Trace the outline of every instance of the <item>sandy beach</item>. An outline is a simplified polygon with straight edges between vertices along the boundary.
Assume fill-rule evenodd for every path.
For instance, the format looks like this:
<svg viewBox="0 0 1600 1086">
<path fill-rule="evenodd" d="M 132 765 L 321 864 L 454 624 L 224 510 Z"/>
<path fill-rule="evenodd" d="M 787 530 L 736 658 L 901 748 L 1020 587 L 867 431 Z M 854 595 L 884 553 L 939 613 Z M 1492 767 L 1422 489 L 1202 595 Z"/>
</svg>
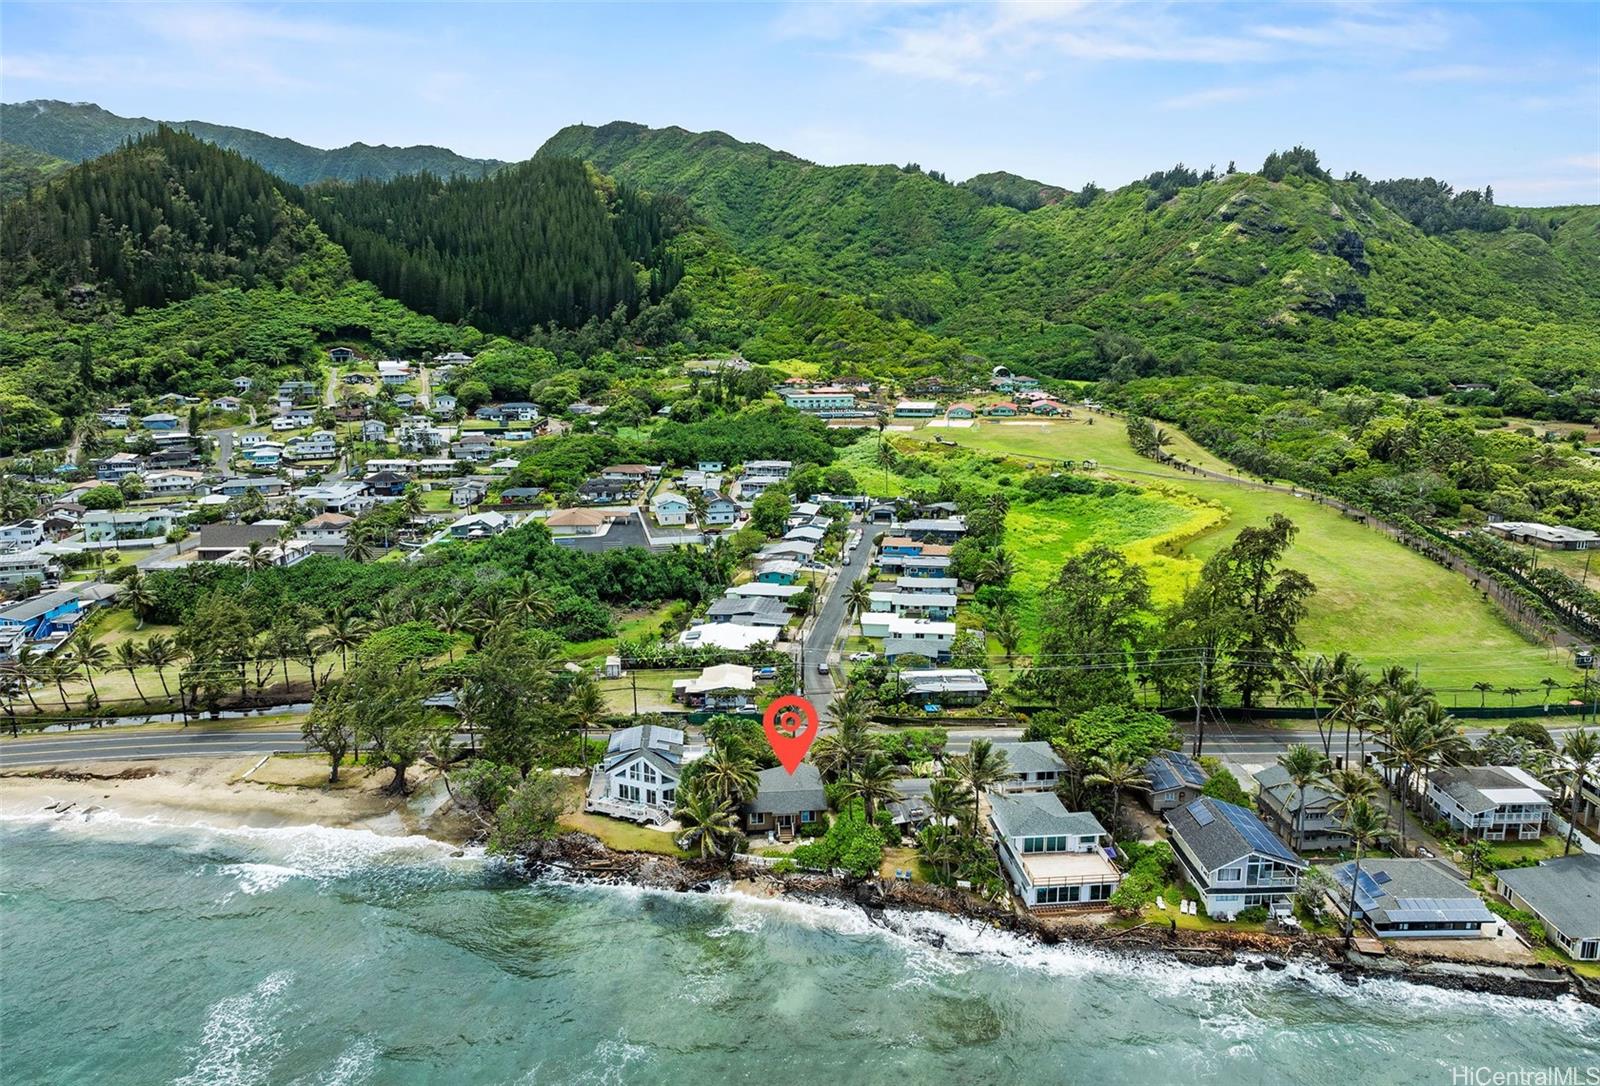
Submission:
<svg viewBox="0 0 1600 1086">
<path fill-rule="evenodd" d="M 383 791 L 391 776 L 387 771 L 369 775 L 359 767 L 343 770 L 338 786 L 326 784 L 326 762 L 320 759 L 249 756 L 234 758 L 203 757 L 54 766 L 47 769 L 18 769 L 0 773 L 0 816 L 20 817 L 65 810 L 70 815 L 105 809 L 125 818 L 150 818 L 167 822 L 262 828 L 307 825 L 362 829 L 390 835 L 420 834 L 459 843 L 472 832 L 463 818 L 448 811 L 448 797 L 436 772 L 413 768 L 410 795 L 398 798 Z"/>
</svg>

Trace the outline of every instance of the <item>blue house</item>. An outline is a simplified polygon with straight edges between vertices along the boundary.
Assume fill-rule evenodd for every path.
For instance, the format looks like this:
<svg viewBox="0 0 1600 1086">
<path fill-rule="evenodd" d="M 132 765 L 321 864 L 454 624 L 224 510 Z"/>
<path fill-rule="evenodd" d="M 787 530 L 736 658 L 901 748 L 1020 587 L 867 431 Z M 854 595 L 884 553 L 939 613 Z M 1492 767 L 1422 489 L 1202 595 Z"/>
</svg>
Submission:
<svg viewBox="0 0 1600 1086">
<path fill-rule="evenodd" d="M 895 536 L 884 539 L 881 546 L 881 553 L 886 556 L 921 556 L 924 549 L 924 543 L 906 536 Z"/>
<path fill-rule="evenodd" d="M 21 628 L 28 639 L 36 640 L 70 627 L 79 611 L 81 606 L 79 598 L 71 592 L 57 591 L 37 596 L 0 609 L 0 628 Z"/>
<path fill-rule="evenodd" d="M 171 431 L 177 429 L 180 420 L 177 416 L 169 413 L 158 413 L 145 416 L 140 419 L 141 424 L 148 430 L 157 431 Z"/>
</svg>

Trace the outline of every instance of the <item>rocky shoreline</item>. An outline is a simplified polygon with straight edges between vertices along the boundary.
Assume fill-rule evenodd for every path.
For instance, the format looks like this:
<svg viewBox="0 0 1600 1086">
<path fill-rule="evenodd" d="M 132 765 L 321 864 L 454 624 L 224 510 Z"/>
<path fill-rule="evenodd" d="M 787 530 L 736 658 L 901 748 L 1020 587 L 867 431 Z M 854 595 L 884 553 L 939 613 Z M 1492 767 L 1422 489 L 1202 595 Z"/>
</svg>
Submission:
<svg viewBox="0 0 1600 1086">
<path fill-rule="evenodd" d="M 1467 992 L 1549 1000 L 1568 995 L 1600 1007 L 1600 986 L 1558 966 L 1523 967 L 1433 959 L 1390 944 L 1382 958 L 1345 951 L 1339 940 L 1308 934 L 1294 935 L 1236 931 L 1168 931 L 1149 926 L 1121 929 L 1059 915 L 1043 917 L 999 907 L 963 892 L 917 883 L 850 879 L 820 874 L 776 874 L 768 868 L 736 860 L 732 866 L 675 858 L 653 853 L 612 850 L 590 834 L 570 832 L 540 843 L 522 856 L 529 878 L 630 886 L 677 893 L 708 893 L 728 887 L 759 896 L 823 905 L 859 907 L 880 924 L 887 909 L 945 914 L 984 924 L 1049 945 L 1068 944 L 1131 957 L 1158 958 L 1197 968 L 1243 967 L 1249 971 L 1284 969 L 1291 960 L 1319 966 L 1353 986 L 1368 980 L 1387 979 Z"/>
</svg>

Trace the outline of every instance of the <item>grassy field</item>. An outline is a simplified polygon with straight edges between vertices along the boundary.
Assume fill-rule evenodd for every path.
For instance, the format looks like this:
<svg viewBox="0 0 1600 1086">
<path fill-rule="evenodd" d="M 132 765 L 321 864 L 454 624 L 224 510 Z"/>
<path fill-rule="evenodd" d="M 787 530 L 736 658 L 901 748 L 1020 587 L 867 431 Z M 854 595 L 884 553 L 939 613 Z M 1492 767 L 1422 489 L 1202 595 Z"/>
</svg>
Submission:
<svg viewBox="0 0 1600 1086">
<path fill-rule="evenodd" d="M 1416 669 L 1424 681 L 1440 692 L 1446 704 L 1478 705 L 1472 684 L 1480 681 L 1532 690 L 1545 675 L 1566 683 L 1578 677 L 1563 653 L 1529 642 L 1463 579 L 1326 506 L 1288 494 L 1197 477 L 1144 459 L 1132 451 L 1120 420 L 1097 417 L 1092 425 L 1083 420 L 1020 424 L 988 419 L 969 429 L 921 430 L 900 439 L 929 442 L 936 435 L 989 454 L 1094 461 L 1105 475 L 1141 486 L 1161 488 L 1128 513 L 1152 533 L 1132 541 L 1127 524 L 1113 515 L 1080 511 L 1080 518 L 1035 518 L 1027 511 L 1007 527 L 1014 557 L 1030 582 L 1073 548 L 1101 540 L 1122 548 L 1149 564 L 1158 598 L 1173 599 L 1208 556 L 1229 543 L 1243 526 L 1263 524 L 1273 512 L 1287 515 L 1301 528 L 1287 561 L 1307 573 L 1319 588 L 1301 632 L 1310 651 L 1349 651 L 1373 667 L 1399 662 Z M 1173 455 L 1220 471 L 1228 468 L 1182 434 L 1174 433 Z M 1225 513 L 1206 525 L 1198 520 L 1209 506 Z"/>
</svg>

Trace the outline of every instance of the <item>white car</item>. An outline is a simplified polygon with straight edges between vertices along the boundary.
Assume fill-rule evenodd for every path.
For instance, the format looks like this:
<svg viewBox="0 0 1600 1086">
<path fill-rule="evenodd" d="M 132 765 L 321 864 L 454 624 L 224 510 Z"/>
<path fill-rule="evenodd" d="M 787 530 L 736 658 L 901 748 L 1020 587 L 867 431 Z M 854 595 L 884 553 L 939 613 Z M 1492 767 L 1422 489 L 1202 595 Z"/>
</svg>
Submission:
<svg viewBox="0 0 1600 1086">
<path fill-rule="evenodd" d="M 870 662 L 876 659 L 875 653 L 864 651 L 859 651 L 849 655 L 847 659 L 852 662 Z"/>
</svg>

